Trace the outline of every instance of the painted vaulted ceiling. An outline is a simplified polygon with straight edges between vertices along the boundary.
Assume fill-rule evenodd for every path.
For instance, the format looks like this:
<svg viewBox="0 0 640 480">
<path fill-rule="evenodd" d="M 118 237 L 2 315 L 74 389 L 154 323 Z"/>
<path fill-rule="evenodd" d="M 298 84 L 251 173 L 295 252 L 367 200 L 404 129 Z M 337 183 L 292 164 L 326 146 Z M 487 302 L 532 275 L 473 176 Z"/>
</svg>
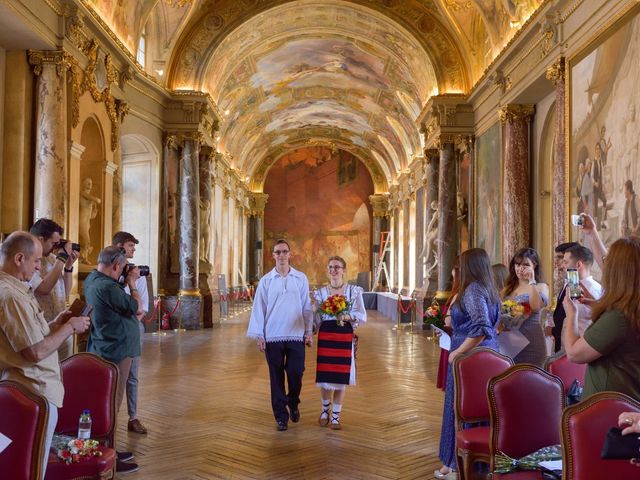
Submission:
<svg viewBox="0 0 640 480">
<path fill-rule="evenodd" d="M 170 89 L 208 91 L 224 116 L 217 149 L 230 155 L 234 166 L 261 184 L 269 167 L 282 155 L 301 146 L 323 145 L 350 150 L 367 165 L 376 182 L 390 184 L 423 148 L 416 118 L 432 94 L 466 93 L 543 0 L 140 0 L 84 0 L 100 14 L 134 55 L 143 32 L 146 40 L 146 70 Z"/>
</svg>

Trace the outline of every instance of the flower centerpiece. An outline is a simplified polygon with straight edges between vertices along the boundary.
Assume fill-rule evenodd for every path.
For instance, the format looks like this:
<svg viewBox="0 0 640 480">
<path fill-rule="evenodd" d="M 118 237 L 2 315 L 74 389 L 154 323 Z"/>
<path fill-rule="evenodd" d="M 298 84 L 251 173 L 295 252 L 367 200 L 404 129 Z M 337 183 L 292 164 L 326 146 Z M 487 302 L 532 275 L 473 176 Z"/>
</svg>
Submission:
<svg viewBox="0 0 640 480">
<path fill-rule="evenodd" d="M 89 460 L 93 457 L 98 457 L 103 454 L 98 448 L 100 442 L 90 439 L 81 439 L 55 434 L 52 443 L 52 447 L 56 453 L 57 457 L 67 464 L 76 463 Z"/>
<path fill-rule="evenodd" d="M 433 302 L 425 311 L 423 320 L 424 324 L 436 327 L 440 329 L 444 328 L 445 322 L 445 313 L 443 307 L 436 302 Z"/>
<path fill-rule="evenodd" d="M 501 321 L 505 329 L 518 328 L 532 312 L 531 305 L 527 302 L 518 302 L 514 300 L 504 300 L 501 305 Z"/>
<path fill-rule="evenodd" d="M 344 295 L 335 294 L 330 296 L 325 300 L 324 300 L 320 306 L 320 311 L 325 314 L 335 318 L 337 322 L 338 326 L 344 326 L 344 322 L 343 317 L 350 312 L 351 305 Z"/>
</svg>

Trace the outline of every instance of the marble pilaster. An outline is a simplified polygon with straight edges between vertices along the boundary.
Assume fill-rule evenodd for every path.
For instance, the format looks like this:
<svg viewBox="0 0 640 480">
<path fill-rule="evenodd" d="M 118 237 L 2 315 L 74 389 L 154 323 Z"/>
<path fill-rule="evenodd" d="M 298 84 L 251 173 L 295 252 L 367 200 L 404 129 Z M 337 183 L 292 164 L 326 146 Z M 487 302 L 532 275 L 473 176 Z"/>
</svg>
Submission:
<svg viewBox="0 0 640 480">
<path fill-rule="evenodd" d="M 439 217 L 437 242 L 438 264 L 438 292 L 448 292 L 451 287 L 451 272 L 458 249 L 456 207 L 456 162 L 454 146 L 454 141 L 443 134 L 440 141 L 439 155 L 438 192 L 438 213 Z"/>
<path fill-rule="evenodd" d="M 211 250 L 211 240 L 213 236 L 212 207 L 212 172 L 213 152 L 210 147 L 201 147 L 199 154 L 199 222 L 200 226 L 199 253 L 199 278 L 198 285 L 202 296 L 203 310 L 203 326 L 206 328 L 212 327 L 214 322 L 214 315 L 219 309 L 214 306 L 213 301 L 212 288 L 213 282 L 212 273 Z"/>
<path fill-rule="evenodd" d="M 388 239 L 389 231 L 389 196 L 385 194 L 375 194 L 369 196 L 370 203 L 372 207 L 373 219 L 372 244 L 372 259 L 373 273 L 375 275 L 378 264 L 380 252 L 384 245 L 381 244 L 382 240 L 381 233 L 386 231 Z M 371 278 L 371 289 L 373 290 L 389 284 L 389 279 L 381 276 L 380 281 L 376 286 L 376 278 Z M 382 260 L 386 263 L 387 272 L 389 272 L 390 260 L 388 255 L 385 255 Z"/>
<path fill-rule="evenodd" d="M 552 198 L 552 235 L 554 247 L 568 240 L 567 235 L 568 230 L 565 191 L 567 175 L 566 140 L 565 98 L 566 94 L 565 77 L 565 57 L 561 57 L 547 68 L 547 78 L 552 81 L 555 87 L 555 111 L 556 117 L 554 161 L 552 167 L 553 171 Z M 562 287 L 565 281 L 564 277 L 554 278 L 554 291 L 558 292 Z"/>
<path fill-rule="evenodd" d="M 35 98 L 36 110 L 36 130 L 34 194 L 34 218 L 49 218 L 61 225 L 66 225 L 67 217 L 67 173 L 66 110 L 66 93 L 65 84 L 66 72 L 70 65 L 68 54 L 63 51 L 29 51 L 29 62 L 33 67 L 34 73 L 37 77 Z"/>
<path fill-rule="evenodd" d="M 531 186 L 529 162 L 530 154 L 530 123 L 535 112 L 534 105 L 521 105 L 511 104 L 501 108 L 499 112 L 500 119 L 503 125 L 503 147 L 504 151 L 503 180 L 502 255 L 504 263 L 508 262 L 517 249 L 531 245 L 530 219 L 530 190 Z"/>
<path fill-rule="evenodd" d="M 249 193 L 249 208 L 247 212 L 249 219 L 249 230 L 251 233 L 249 240 L 249 247 L 247 250 L 251 255 L 250 269 L 248 279 L 249 283 L 255 283 L 262 277 L 263 273 L 264 232 L 264 213 L 266 205 L 268 201 L 268 194 L 257 192 Z"/>
</svg>

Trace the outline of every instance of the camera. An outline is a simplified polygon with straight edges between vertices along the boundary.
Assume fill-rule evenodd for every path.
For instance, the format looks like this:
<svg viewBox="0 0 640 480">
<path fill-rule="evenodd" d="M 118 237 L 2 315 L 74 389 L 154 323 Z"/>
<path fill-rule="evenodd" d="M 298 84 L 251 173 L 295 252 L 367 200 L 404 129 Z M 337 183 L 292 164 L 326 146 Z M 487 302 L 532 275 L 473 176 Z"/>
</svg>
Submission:
<svg viewBox="0 0 640 480">
<path fill-rule="evenodd" d="M 58 248 L 64 248 L 64 247 L 69 240 L 65 239 L 60 239 L 58 243 Z M 80 252 L 80 244 L 76 243 L 71 243 L 72 249 L 73 251 Z"/>
<path fill-rule="evenodd" d="M 137 267 L 139 270 L 140 276 L 147 276 L 150 274 L 150 270 L 149 266 L 139 265 Z M 127 263 L 124 268 L 122 274 L 123 277 L 126 278 L 129 272 L 134 268 L 136 268 L 136 265 L 129 263 Z"/>
<path fill-rule="evenodd" d="M 583 219 L 582 215 L 571 215 L 571 222 L 574 226 L 579 227 L 583 225 Z"/>
</svg>

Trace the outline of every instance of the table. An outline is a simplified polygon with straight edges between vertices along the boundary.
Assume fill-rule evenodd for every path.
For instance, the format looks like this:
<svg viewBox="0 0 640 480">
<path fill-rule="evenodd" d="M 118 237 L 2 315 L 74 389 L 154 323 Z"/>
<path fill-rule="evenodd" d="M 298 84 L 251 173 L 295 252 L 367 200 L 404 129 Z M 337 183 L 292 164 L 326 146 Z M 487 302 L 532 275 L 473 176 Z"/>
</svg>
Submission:
<svg viewBox="0 0 640 480">
<path fill-rule="evenodd" d="M 398 295 L 393 293 L 385 292 L 364 292 L 363 297 L 366 309 L 375 309 L 382 314 L 390 318 L 394 323 L 398 323 Z M 411 311 L 405 313 L 401 313 L 400 323 L 411 323 Z M 411 297 L 403 296 L 401 298 L 403 308 L 407 309 L 412 300 Z"/>
</svg>

